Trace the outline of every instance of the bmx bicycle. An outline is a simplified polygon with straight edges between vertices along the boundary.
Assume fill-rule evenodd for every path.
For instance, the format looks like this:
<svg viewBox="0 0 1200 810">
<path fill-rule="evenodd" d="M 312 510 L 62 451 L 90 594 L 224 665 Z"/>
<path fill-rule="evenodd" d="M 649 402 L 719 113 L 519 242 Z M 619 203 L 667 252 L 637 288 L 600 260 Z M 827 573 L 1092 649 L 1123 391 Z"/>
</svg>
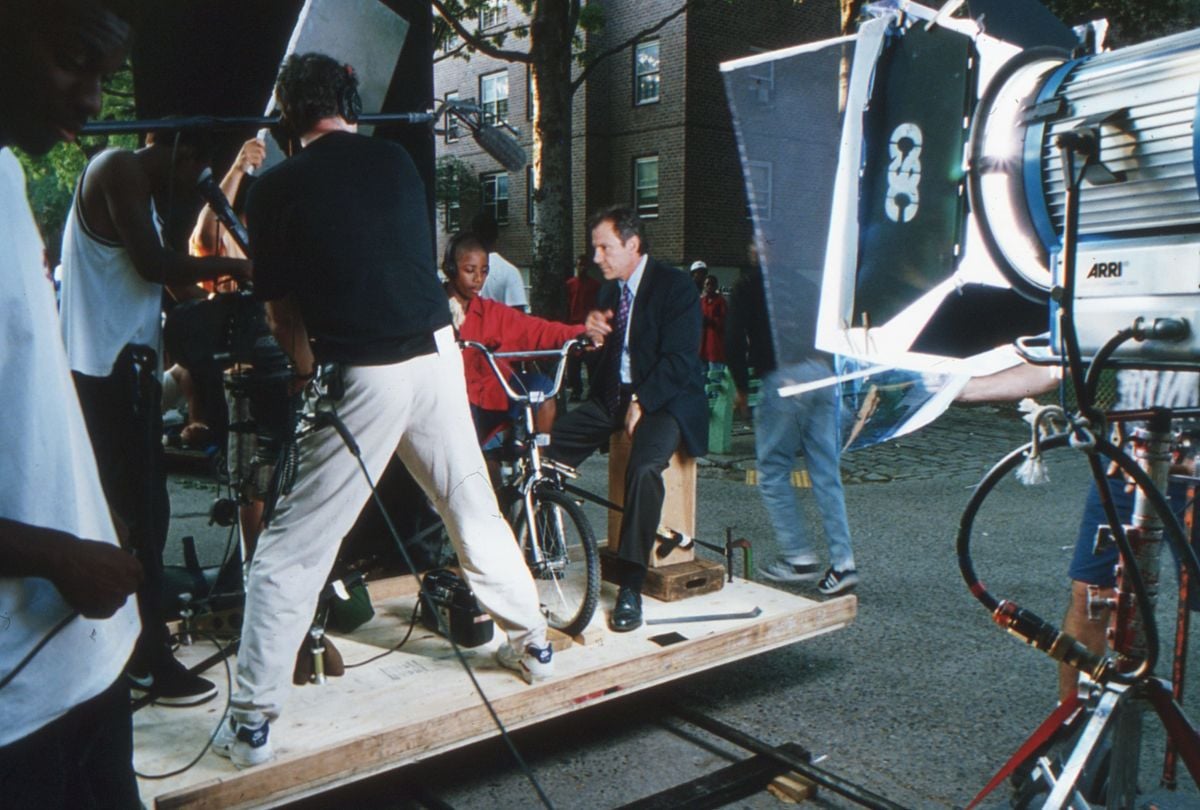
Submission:
<svg viewBox="0 0 1200 810">
<path fill-rule="evenodd" d="M 536 431 L 535 406 L 559 395 L 569 354 L 588 344 L 576 337 L 558 349 L 499 353 L 476 341 L 459 341 L 462 348 L 481 352 L 510 400 L 521 407 L 521 418 L 513 421 L 510 435 L 499 449 L 485 453 L 502 465 L 497 498 L 520 546 L 537 587 L 541 609 L 550 626 L 570 636 L 579 635 L 591 621 L 598 602 L 600 587 L 600 570 L 597 542 L 591 525 L 577 500 L 563 489 L 563 480 L 576 478 L 578 473 L 571 467 L 543 456 L 542 450 L 549 442 L 549 435 Z M 557 358 L 551 390 L 518 391 L 499 360 L 535 360 L 539 358 Z"/>
</svg>

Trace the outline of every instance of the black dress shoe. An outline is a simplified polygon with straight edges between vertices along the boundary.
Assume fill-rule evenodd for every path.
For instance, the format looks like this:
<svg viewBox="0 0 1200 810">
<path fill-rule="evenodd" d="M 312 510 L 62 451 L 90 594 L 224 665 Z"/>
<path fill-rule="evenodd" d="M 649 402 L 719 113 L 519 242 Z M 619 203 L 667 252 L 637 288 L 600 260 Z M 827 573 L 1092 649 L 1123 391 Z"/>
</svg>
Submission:
<svg viewBox="0 0 1200 810">
<path fill-rule="evenodd" d="M 610 615 L 609 628 L 615 632 L 626 632 L 634 630 L 641 626 L 643 622 L 642 616 L 641 593 L 629 587 L 620 587 L 613 611 Z"/>
</svg>

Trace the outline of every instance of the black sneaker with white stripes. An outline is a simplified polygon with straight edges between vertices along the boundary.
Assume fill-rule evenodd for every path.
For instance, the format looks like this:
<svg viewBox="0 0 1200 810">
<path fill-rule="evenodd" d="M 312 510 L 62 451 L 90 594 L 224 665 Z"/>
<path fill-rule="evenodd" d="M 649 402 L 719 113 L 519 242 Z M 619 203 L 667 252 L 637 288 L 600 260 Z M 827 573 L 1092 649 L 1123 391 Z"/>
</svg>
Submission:
<svg viewBox="0 0 1200 810">
<path fill-rule="evenodd" d="M 212 682 L 193 673 L 182 663 L 170 656 L 166 656 L 164 661 L 158 666 L 144 674 L 139 674 L 130 669 L 126 673 L 131 689 L 131 697 L 135 699 L 150 696 L 155 704 L 166 706 L 185 707 L 198 705 L 206 702 L 217 696 L 217 688 Z"/>
<path fill-rule="evenodd" d="M 824 595 L 834 595 L 851 589 L 858 584 L 859 578 L 856 569 L 850 569 L 843 571 L 838 571 L 830 567 L 816 587 Z"/>
</svg>

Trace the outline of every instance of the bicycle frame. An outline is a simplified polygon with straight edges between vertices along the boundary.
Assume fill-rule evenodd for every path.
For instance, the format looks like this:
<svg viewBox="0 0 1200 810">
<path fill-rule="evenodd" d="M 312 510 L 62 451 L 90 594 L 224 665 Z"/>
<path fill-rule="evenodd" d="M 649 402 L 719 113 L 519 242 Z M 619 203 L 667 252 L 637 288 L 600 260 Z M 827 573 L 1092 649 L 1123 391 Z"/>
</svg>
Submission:
<svg viewBox="0 0 1200 810">
<path fill-rule="evenodd" d="M 477 350 L 482 353 L 510 401 L 519 403 L 523 410 L 524 433 L 527 438 L 521 445 L 523 466 L 516 488 L 522 499 L 535 563 L 542 563 L 541 545 L 537 536 L 538 528 L 534 519 L 534 493 L 540 484 L 555 480 L 546 474 L 547 467 L 558 475 L 574 479 L 579 474 L 572 468 L 549 459 L 543 459 L 540 448 L 549 443 L 549 436 L 537 432 L 535 422 L 535 406 L 558 395 L 561 389 L 566 367 L 566 357 L 575 349 L 590 345 L 586 339 L 577 337 L 567 341 L 560 349 L 505 352 L 495 352 L 482 343 L 466 340 L 459 340 L 461 348 Z M 558 358 L 551 391 L 529 391 L 522 393 L 515 390 L 497 361 L 501 359 L 534 359 Z"/>
</svg>

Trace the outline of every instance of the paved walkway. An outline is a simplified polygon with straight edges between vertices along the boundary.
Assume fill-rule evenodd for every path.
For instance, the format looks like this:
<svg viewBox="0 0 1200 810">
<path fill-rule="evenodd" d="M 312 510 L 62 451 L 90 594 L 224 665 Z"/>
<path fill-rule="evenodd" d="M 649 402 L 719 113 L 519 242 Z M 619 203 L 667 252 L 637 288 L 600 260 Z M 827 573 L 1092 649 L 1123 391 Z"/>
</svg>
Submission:
<svg viewBox="0 0 1200 810">
<path fill-rule="evenodd" d="M 901 481 L 931 480 L 959 472 L 983 475 L 994 461 L 1015 447 L 1029 440 L 1029 430 L 1014 406 L 953 406 L 933 423 L 907 436 L 867 448 L 846 453 L 842 458 L 843 479 L 846 484 L 874 484 Z M 700 475 L 745 480 L 747 471 L 755 468 L 753 424 L 747 421 L 735 421 L 731 451 L 726 454 L 712 454 L 701 462 Z"/>
</svg>

